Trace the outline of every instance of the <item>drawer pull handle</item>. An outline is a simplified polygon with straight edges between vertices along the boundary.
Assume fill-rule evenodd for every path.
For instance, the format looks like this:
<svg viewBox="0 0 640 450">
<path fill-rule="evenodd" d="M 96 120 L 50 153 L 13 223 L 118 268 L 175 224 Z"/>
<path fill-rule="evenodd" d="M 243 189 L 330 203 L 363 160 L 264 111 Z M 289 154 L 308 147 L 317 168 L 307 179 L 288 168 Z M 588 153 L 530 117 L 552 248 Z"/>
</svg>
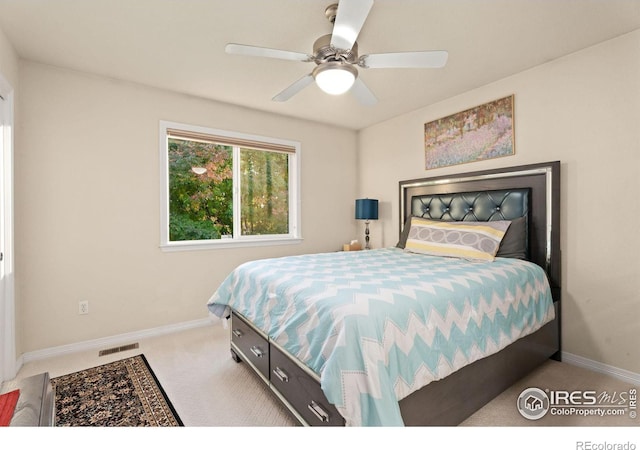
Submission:
<svg viewBox="0 0 640 450">
<path fill-rule="evenodd" d="M 258 347 L 256 346 L 252 346 L 250 349 L 251 352 L 257 357 L 262 357 L 264 356 L 264 352 Z"/>
<path fill-rule="evenodd" d="M 278 379 L 283 382 L 287 383 L 289 380 L 289 378 L 287 374 L 281 368 L 277 367 L 274 370 L 273 368 L 273 372 Z"/>
<path fill-rule="evenodd" d="M 311 401 L 311 403 L 307 405 L 309 410 L 322 422 L 328 422 L 329 420 L 329 414 L 320 407 L 315 401 Z"/>
<path fill-rule="evenodd" d="M 239 329 L 233 329 L 232 331 L 233 335 L 239 338 L 240 337 L 243 335 L 242 331 Z"/>
</svg>

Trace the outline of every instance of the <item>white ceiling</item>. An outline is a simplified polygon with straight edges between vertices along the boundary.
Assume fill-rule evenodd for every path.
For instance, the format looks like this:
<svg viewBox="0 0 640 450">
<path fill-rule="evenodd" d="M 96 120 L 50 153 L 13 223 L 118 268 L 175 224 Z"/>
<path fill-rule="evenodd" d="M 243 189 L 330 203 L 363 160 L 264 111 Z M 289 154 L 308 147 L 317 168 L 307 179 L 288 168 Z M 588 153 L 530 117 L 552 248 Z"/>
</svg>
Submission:
<svg viewBox="0 0 640 450">
<path fill-rule="evenodd" d="M 331 32 L 331 25 L 323 13 L 330 0 L 0 0 L 0 26 L 20 57 L 29 60 L 135 82 L 210 99 L 351 128 L 356 130 L 439 101 L 631 31 L 640 28 L 640 0 L 376 0 L 358 39 L 360 54 L 406 51 L 448 50 L 448 63 L 443 69 L 360 69 L 360 76 L 379 99 L 378 105 L 370 107 L 362 106 L 350 95 L 335 97 L 322 93 L 314 83 L 285 103 L 272 102 L 274 95 L 313 69 L 314 64 L 225 54 L 224 47 L 230 42 L 309 53 L 316 38 Z"/>
</svg>

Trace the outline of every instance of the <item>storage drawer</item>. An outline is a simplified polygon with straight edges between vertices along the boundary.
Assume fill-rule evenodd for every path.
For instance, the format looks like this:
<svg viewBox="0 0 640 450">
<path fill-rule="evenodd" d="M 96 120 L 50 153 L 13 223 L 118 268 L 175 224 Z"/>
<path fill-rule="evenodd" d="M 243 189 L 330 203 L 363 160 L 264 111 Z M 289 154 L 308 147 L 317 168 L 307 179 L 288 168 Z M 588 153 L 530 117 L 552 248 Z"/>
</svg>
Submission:
<svg viewBox="0 0 640 450">
<path fill-rule="evenodd" d="M 344 426 L 344 420 L 332 404 L 328 402 L 319 384 L 308 374 L 277 348 L 272 344 L 270 349 L 271 367 L 270 380 L 272 387 L 276 389 L 309 425 Z"/>
<path fill-rule="evenodd" d="M 267 339 L 244 321 L 236 312 L 232 313 L 231 328 L 232 331 L 231 336 L 232 349 L 234 348 L 240 352 L 239 356 L 249 364 L 254 366 L 259 373 L 262 374 L 266 382 L 269 378 L 269 345 Z"/>
</svg>

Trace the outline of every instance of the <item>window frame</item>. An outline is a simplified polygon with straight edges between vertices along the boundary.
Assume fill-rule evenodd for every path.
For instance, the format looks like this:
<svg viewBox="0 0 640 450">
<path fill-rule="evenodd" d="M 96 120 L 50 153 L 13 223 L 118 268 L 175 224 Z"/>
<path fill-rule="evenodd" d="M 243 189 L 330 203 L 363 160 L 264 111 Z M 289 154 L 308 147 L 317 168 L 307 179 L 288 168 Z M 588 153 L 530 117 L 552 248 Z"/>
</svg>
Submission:
<svg viewBox="0 0 640 450">
<path fill-rule="evenodd" d="M 300 212 L 300 156 L 301 146 L 299 142 L 295 141 L 236 132 L 161 120 L 159 130 L 160 172 L 160 248 L 164 251 L 208 250 L 222 248 L 285 245 L 296 244 L 302 242 Z M 205 134 L 228 139 L 232 141 L 250 141 L 255 143 L 259 151 L 259 143 L 290 147 L 296 150 L 289 153 L 289 188 L 288 192 L 289 218 L 289 233 L 274 235 L 253 235 L 241 236 L 239 232 L 240 196 L 241 189 L 240 182 L 239 146 L 233 144 L 233 185 L 234 237 L 218 239 L 182 241 L 170 241 L 169 226 L 170 211 L 169 206 L 169 164 L 168 145 L 169 133 L 170 129 L 188 132 Z"/>
</svg>

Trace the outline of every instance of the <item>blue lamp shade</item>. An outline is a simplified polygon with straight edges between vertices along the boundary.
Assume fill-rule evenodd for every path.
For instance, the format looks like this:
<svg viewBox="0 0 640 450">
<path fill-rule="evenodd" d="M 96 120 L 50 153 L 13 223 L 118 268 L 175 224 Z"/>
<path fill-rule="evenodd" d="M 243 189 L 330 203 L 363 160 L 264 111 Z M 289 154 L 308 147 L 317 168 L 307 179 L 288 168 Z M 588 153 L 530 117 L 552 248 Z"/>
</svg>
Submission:
<svg viewBox="0 0 640 450">
<path fill-rule="evenodd" d="M 357 199 L 355 207 L 355 219 L 364 220 L 378 220 L 378 200 L 374 199 L 370 199 Z"/>
</svg>

